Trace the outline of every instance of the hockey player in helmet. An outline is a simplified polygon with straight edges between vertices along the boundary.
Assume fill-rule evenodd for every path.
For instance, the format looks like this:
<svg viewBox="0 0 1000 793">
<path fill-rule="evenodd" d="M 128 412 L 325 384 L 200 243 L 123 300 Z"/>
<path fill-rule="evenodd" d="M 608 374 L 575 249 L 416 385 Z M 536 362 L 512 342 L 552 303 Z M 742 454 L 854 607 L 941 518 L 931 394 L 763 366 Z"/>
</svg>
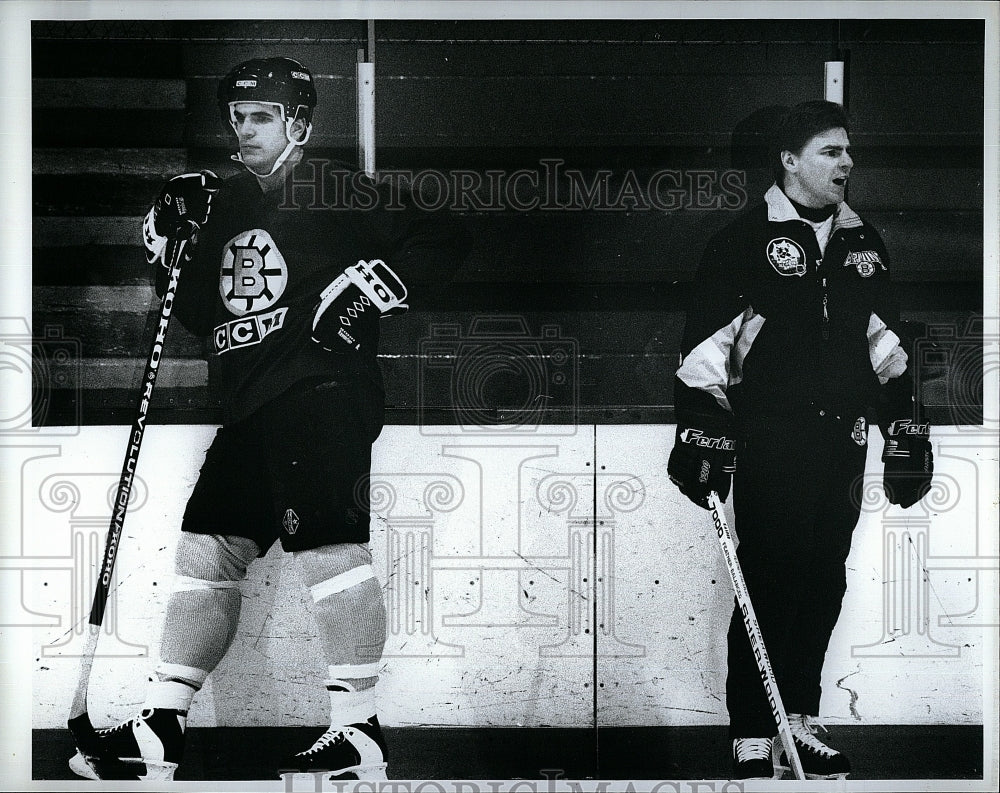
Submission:
<svg viewBox="0 0 1000 793">
<path fill-rule="evenodd" d="M 386 613 L 369 546 L 368 480 L 372 446 L 383 425 L 384 386 L 377 356 L 380 317 L 406 310 L 408 291 L 403 281 L 418 269 L 424 283 L 448 279 L 469 245 L 464 229 L 444 213 L 419 212 L 411 205 L 388 213 L 378 206 L 365 211 L 297 205 L 285 195 L 286 180 L 311 181 L 327 161 L 306 162 L 302 146 L 310 139 L 317 93 L 310 70 L 290 58 L 260 58 L 240 64 L 222 79 L 217 96 L 223 122 L 236 135 L 241 172 L 220 182 L 211 172 L 185 174 L 169 180 L 143 222 L 147 257 L 163 282 L 171 246 L 195 231 L 173 311 L 182 324 L 209 342 L 209 390 L 221 410 L 221 421 L 184 512 L 175 560 L 176 581 L 166 607 L 158 661 L 139 716 L 97 733 L 97 744 L 71 759 L 72 770 L 90 779 L 171 779 L 182 758 L 187 717 L 199 689 L 224 656 L 236 634 L 242 597 L 238 586 L 253 562 L 277 541 L 293 557 L 306 586 L 328 672 L 325 684 L 330 703 L 330 727 L 311 746 L 276 763 L 276 773 L 323 772 L 365 779 L 386 779 L 387 750 L 376 712 L 375 694 L 385 636 Z M 340 321 L 352 310 L 349 329 Z"/>
<path fill-rule="evenodd" d="M 248 61 L 237 66 L 219 83 L 218 100 L 223 122 L 232 127 L 238 139 L 239 151 L 232 159 L 240 162 L 254 175 L 264 178 L 271 176 L 284 164 L 290 154 L 306 144 L 312 131 L 312 116 L 317 96 L 310 72 L 297 62 L 287 58 L 268 58 Z"/>
</svg>

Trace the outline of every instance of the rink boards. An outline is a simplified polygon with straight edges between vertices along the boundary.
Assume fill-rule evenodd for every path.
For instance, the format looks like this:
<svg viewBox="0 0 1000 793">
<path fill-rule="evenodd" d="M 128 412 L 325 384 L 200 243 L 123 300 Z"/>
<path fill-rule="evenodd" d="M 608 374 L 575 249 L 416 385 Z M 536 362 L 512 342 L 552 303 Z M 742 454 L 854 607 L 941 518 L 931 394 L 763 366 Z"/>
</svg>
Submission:
<svg viewBox="0 0 1000 793">
<path fill-rule="evenodd" d="M 376 444 L 372 475 L 373 555 L 388 609 L 388 639 L 381 673 L 380 715 L 389 726 L 676 726 L 725 724 L 725 632 L 733 599 L 709 515 L 687 502 L 665 476 L 674 426 L 545 425 L 528 432 L 474 434 L 444 427 L 387 426 Z M 935 427 L 936 488 L 920 506 L 905 512 L 888 505 L 881 492 L 880 437 L 871 436 L 864 509 L 848 563 L 848 591 L 824 670 L 822 712 L 832 724 L 980 724 L 983 718 L 985 626 L 995 621 L 996 549 L 987 512 L 997 470 L 969 428 Z M 83 630 L 120 466 L 127 428 L 93 426 L 20 449 L 22 481 L 4 483 L 20 507 L 21 532 L 5 532 L 7 586 L 22 593 L 17 619 L 33 630 L 33 728 L 61 728 L 76 680 Z M 214 426 L 150 426 L 144 445 L 118 560 L 117 581 L 90 685 L 91 714 L 97 724 L 134 712 L 155 659 L 182 511 Z M 321 724 L 327 717 L 322 651 L 294 560 L 276 547 L 255 565 L 242 587 L 243 609 L 236 642 L 193 703 L 191 726 L 288 726 Z"/>
</svg>

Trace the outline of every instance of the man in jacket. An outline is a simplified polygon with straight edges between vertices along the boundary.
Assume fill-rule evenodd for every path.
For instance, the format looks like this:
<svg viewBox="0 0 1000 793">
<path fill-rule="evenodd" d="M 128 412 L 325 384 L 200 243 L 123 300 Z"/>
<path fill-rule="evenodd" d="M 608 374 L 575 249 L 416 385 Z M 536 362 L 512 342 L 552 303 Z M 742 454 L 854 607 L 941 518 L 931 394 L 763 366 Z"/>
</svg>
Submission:
<svg viewBox="0 0 1000 793">
<path fill-rule="evenodd" d="M 848 118 L 839 104 L 811 100 L 791 108 L 777 124 L 772 150 L 776 181 L 760 203 L 711 238 L 697 273 L 682 343 L 682 362 L 675 381 L 677 436 L 668 464 L 669 477 L 689 499 L 706 508 L 710 491 L 726 499 L 732 482 L 739 558 L 806 774 L 816 778 L 844 777 L 851 768 L 846 756 L 823 743 L 816 734 L 823 660 L 846 591 L 845 563 L 860 512 L 860 490 L 866 462 L 869 421 L 877 422 L 885 438 L 884 485 L 889 501 L 907 508 L 928 491 L 933 468 L 928 426 L 915 411 L 911 367 L 903 347 L 885 247 L 876 230 L 844 202 L 851 167 Z M 739 611 L 735 609 L 729 630 L 727 697 L 733 753 L 733 778 L 771 777 L 775 724 Z M 775 765 L 788 765 L 783 753 Z"/>
</svg>

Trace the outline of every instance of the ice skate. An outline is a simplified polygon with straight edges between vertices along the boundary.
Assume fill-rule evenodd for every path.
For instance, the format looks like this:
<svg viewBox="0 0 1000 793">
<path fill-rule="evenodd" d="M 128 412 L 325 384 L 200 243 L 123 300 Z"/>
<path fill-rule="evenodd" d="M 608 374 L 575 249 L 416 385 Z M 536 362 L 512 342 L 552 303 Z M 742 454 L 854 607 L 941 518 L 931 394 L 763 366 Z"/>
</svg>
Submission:
<svg viewBox="0 0 1000 793">
<path fill-rule="evenodd" d="M 771 779 L 774 775 L 774 768 L 771 756 L 774 738 L 738 738 L 733 740 L 733 754 L 732 779 Z"/>
<path fill-rule="evenodd" d="M 286 758 L 278 765 L 278 775 L 301 773 L 327 773 L 333 776 L 349 774 L 360 780 L 386 780 L 387 750 L 377 716 L 373 716 L 365 722 L 330 728 L 308 749 Z"/>
<path fill-rule="evenodd" d="M 823 727 L 808 716 L 797 714 L 788 714 L 791 731 L 807 779 L 844 779 L 851 770 L 848 758 L 843 754 L 829 747 L 817 738 L 815 734 L 818 727 Z M 783 770 L 791 770 L 786 753 L 782 751 L 777 766 Z"/>
<path fill-rule="evenodd" d="M 187 712 L 170 709 L 146 709 L 138 716 L 114 727 L 95 730 L 96 740 L 94 747 L 88 747 L 87 755 L 79 750 L 69 761 L 70 768 L 81 777 L 98 780 L 172 781 L 183 751 Z"/>
</svg>

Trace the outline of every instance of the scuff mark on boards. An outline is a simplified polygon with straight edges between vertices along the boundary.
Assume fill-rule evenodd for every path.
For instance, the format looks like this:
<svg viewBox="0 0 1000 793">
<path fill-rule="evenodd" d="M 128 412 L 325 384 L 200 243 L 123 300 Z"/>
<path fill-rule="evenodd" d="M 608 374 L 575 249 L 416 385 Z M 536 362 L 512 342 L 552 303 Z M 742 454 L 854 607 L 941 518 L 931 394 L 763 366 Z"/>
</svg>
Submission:
<svg viewBox="0 0 1000 793">
<path fill-rule="evenodd" d="M 849 695 L 849 710 L 853 718 L 857 721 L 862 721 L 859 711 L 856 708 L 859 697 L 858 692 L 844 685 L 844 682 L 847 678 L 860 673 L 860 664 L 856 670 L 839 679 L 836 684 L 839 689 L 846 691 Z"/>
</svg>

